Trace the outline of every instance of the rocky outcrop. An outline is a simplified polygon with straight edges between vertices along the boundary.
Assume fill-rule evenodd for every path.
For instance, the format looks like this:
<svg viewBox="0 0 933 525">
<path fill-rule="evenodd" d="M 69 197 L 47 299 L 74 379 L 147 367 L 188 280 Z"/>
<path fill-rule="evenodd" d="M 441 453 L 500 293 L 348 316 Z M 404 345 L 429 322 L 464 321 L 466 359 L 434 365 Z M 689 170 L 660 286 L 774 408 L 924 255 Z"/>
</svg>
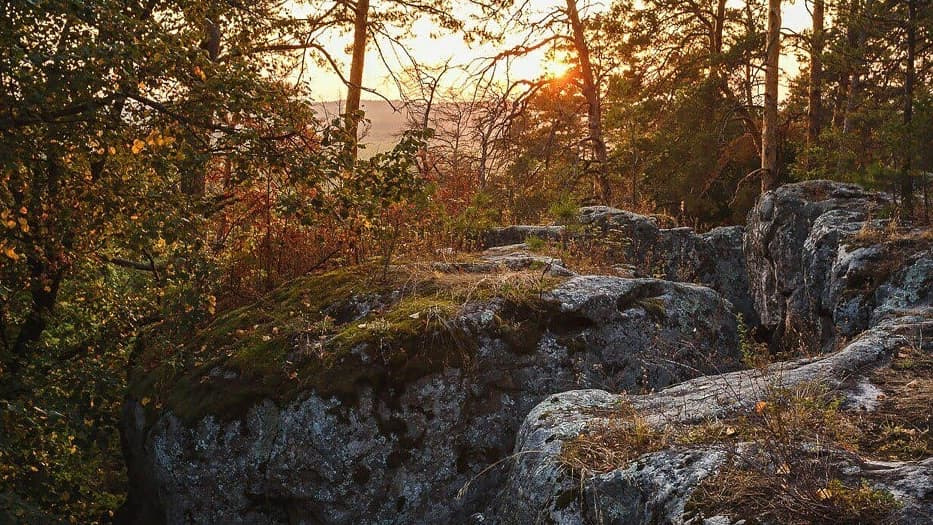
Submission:
<svg viewBox="0 0 933 525">
<path fill-rule="evenodd" d="M 869 444 L 859 455 L 835 441 L 809 442 L 805 426 L 784 441 L 782 452 L 769 443 L 769 434 L 751 433 L 755 441 L 728 438 L 751 416 L 767 426 L 772 393 L 817 389 L 838 402 L 839 419 L 860 426 L 855 432 L 870 443 L 894 439 L 882 429 L 878 437 L 864 437 L 879 428 L 868 423 L 873 417 L 889 428 L 904 428 L 907 433 L 929 434 L 930 419 L 923 415 L 931 399 L 929 372 L 933 347 L 933 271 L 930 230 L 901 226 L 883 217 L 892 201 L 886 196 L 846 184 L 813 181 L 781 187 L 762 196 L 749 216 L 745 247 L 751 290 L 763 326 L 772 331 L 776 348 L 818 357 L 777 363 L 770 367 L 696 378 L 655 393 L 630 397 L 591 389 L 552 395 L 529 414 L 519 432 L 508 484 L 490 515 L 497 523 L 743 523 L 743 508 L 732 508 L 728 515 L 706 515 L 691 506 L 699 486 L 729 468 L 759 468 L 765 480 L 799 476 L 814 464 L 836 478 L 843 487 L 867 487 L 898 499 L 884 518 L 903 523 L 924 523 L 933 515 L 933 461 L 922 444 L 899 460 L 880 461 Z M 653 230 L 637 217 L 623 212 L 612 219 L 633 237 L 651 238 Z M 596 466 L 579 465 L 589 454 L 603 458 Z M 794 410 L 811 410 L 816 397 L 803 400 Z M 815 489 L 816 500 L 834 497 L 830 489 Z M 716 439 L 684 438 L 710 432 L 719 428 Z M 640 445 L 633 458 L 618 451 Z M 574 455 L 581 442 L 588 445 L 581 459 Z M 739 491 L 735 484 L 719 490 Z"/>
<path fill-rule="evenodd" d="M 359 366 L 383 371 L 352 384 L 352 398 L 325 395 L 312 389 L 283 404 L 262 398 L 238 417 L 209 414 L 186 421 L 168 407 L 157 412 L 132 399 L 125 406 L 124 430 L 130 476 L 134 483 L 129 505 L 139 518 L 150 516 L 153 522 L 182 523 L 421 523 L 466 520 L 470 514 L 484 510 L 503 480 L 504 468 L 484 471 L 511 452 L 517 427 L 527 412 L 548 394 L 574 388 L 605 388 L 634 392 L 649 391 L 739 364 L 735 315 L 730 304 L 709 288 L 650 279 L 627 279 L 612 277 L 575 277 L 519 306 L 511 299 L 497 297 L 465 304 L 443 324 L 457 330 L 457 340 L 464 343 L 443 351 L 470 354 L 464 358 L 446 357 L 440 365 L 400 381 L 392 379 L 398 373 L 384 364 L 384 352 L 402 351 L 389 347 L 352 349 Z M 220 371 L 193 382 L 224 386 Z M 373 315 L 348 322 L 364 326 Z M 335 370 L 333 381 L 342 380 Z"/>
<path fill-rule="evenodd" d="M 810 181 L 784 186 L 763 195 L 749 214 L 745 247 L 752 294 L 763 325 L 773 331 L 777 346 L 784 349 L 815 348 L 831 349 L 837 342 L 855 336 L 890 313 L 933 304 L 932 239 L 929 230 L 898 229 L 891 219 L 877 218 L 889 212 L 893 201 L 884 194 L 868 192 L 857 186 L 826 181 Z"/>
<path fill-rule="evenodd" d="M 484 248 L 489 248 L 524 243 L 528 237 L 536 237 L 546 241 L 558 241 L 562 239 L 565 234 L 565 227 L 558 225 L 545 226 L 539 225 L 514 225 L 498 228 L 492 228 L 484 233 L 482 239 L 482 244 Z"/>
<path fill-rule="evenodd" d="M 533 409 L 519 430 L 510 477 L 492 515 L 500 523 L 530 523 L 539 522 L 563 524 L 603 523 L 686 523 L 685 507 L 697 484 L 720 469 L 731 451 L 724 443 L 675 446 L 647 453 L 604 473 L 574 472 L 561 457 L 568 442 L 594 428 L 601 428 L 632 410 L 648 425 L 661 429 L 673 425 L 698 425 L 734 414 L 751 411 L 769 390 L 819 383 L 843 396 L 851 407 L 862 407 L 863 385 L 871 370 L 889 365 L 892 355 L 906 344 L 917 344 L 918 334 L 933 331 L 933 310 L 924 316 L 912 316 L 889 320 L 866 332 L 842 350 L 826 356 L 774 364 L 763 370 L 750 370 L 693 379 L 653 394 L 633 396 L 618 395 L 598 390 L 582 390 L 553 395 Z M 933 459 L 911 462 L 870 462 L 846 455 L 844 469 L 851 478 L 868 480 L 901 498 L 901 517 L 905 523 L 920 523 L 933 512 Z M 929 353 L 933 340 L 929 337 L 919 342 Z M 751 448 L 755 444 L 750 443 L 737 446 Z"/>
<path fill-rule="evenodd" d="M 573 228 L 562 226 L 513 226 L 489 230 L 485 237 L 485 246 L 490 247 L 522 242 L 530 236 L 552 241 L 572 241 L 602 251 L 608 263 L 628 267 L 635 276 L 654 277 L 672 281 L 698 283 L 716 290 L 731 302 L 749 325 L 757 325 L 757 315 L 749 291 L 749 283 L 743 250 L 744 228 L 740 226 L 722 227 L 698 234 L 690 228 L 660 228 L 657 219 L 606 206 L 588 206 L 580 209 L 577 223 Z"/>
<path fill-rule="evenodd" d="M 587 234 L 610 242 L 609 257 L 617 261 L 633 265 L 643 274 L 672 281 L 699 283 L 716 290 L 734 304 L 738 312 L 742 313 L 748 325 L 756 325 L 758 317 L 749 294 L 749 278 L 745 266 L 743 248 L 744 228 L 737 226 L 716 228 L 699 234 L 686 227 L 666 229 L 659 227 L 656 219 L 612 208 L 597 206 L 581 209 L 580 221 L 586 228 Z"/>
<path fill-rule="evenodd" d="M 567 268 L 564 262 L 560 259 L 537 254 L 530 252 L 526 244 L 521 243 L 493 247 L 486 250 L 475 260 L 445 262 L 436 262 L 431 265 L 434 270 L 447 273 L 490 273 L 506 271 L 541 270 L 542 274 L 563 277 L 577 275 Z"/>
<path fill-rule="evenodd" d="M 687 228 L 662 229 L 654 219 L 607 207 L 582 208 L 578 226 L 510 227 L 487 234 L 488 251 L 472 258 L 380 269 L 401 274 L 389 288 L 359 289 L 371 272 L 365 269 L 302 279 L 255 304 L 226 313 L 180 348 L 159 335 L 143 340 L 155 350 L 136 356 L 122 427 L 131 488 L 123 520 L 128 523 L 620 523 L 741 524 L 744 511 L 696 503 L 706 485 L 733 470 L 755 465 L 771 479 L 794 481 L 799 466 L 815 461 L 839 482 L 880 505 L 897 498 L 887 509 L 903 523 L 926 523 L 933 512 L 933 461 L 926 452 L 933 363 L 933 235 L 886 220 L 889 197 L 844 184 L 812 180 L 763 194 L 743 227 L 719 228 L 700 235 Z M 824 397 L 804 399 L 799 410 L 823 410 L 820 399 L 831 399 L 830 411 L 852 425 L 878 420 L 872 439 L 900 427 L 904 457 L 874 456 L 854 445 L 810 437 L 828 421 L 820 418 L 800 426 L 777 454 L 754 428 L 735 429 L 752 420 L 765 421 L 783 394 L 816 389 Z M 633 273 L 630 277 L 577 275 L 559 259 L 534 253 L 522 242 L 530 237 L 590 246 Z M 775 348 L 812 356 L 743 371 L 743 353 L 754 353 L 754 341 L 741 337 L 736 313 L 772 334 Z"/>
</svg>

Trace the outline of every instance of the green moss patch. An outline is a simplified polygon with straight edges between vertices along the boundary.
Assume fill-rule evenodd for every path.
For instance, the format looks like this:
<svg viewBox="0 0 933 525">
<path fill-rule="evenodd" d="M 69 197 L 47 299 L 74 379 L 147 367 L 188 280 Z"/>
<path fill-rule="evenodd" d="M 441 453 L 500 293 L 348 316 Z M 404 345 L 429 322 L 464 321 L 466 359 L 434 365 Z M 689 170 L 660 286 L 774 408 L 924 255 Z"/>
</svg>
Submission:
<svg viewBox="0 0 933 525">
<path fill-rule="evenodd" d="M 240 418 L 251 405 L 263 399 L 284 403 L 311 389 L 323 396 L 354 402 L 361 388 L 367 385 L 380 395 L 400 391 L 406 384 L 447 367 L 469 368 L 475 353 L 474 342 L 454 320 L 465 303 L 499 297 L 506 306 L 498 323 L 502 337 L 514 338 L 516 350 L 536 344 L 548 321 L 540 292 L 553 287 L 558 280 L 528 272 L 487 275 L 448 275 L 426 270 L 424 266 L 411 265 L 394 268 L 385 280 L 375 281 L 370 276 L 379 274 L 364 266 L 300 278 L 277 289 L 254 303 L 218 314 L 212 322 L 193 333 L 180 333 L 171 326 L 161 326 L 141 336 L 130 377 L 130 394 L 154 413 L 167 408 L 187 422 L 211 414 L 223 419 Z M 521 342 L 514 334 L 524 334 Z"/>
</svg>

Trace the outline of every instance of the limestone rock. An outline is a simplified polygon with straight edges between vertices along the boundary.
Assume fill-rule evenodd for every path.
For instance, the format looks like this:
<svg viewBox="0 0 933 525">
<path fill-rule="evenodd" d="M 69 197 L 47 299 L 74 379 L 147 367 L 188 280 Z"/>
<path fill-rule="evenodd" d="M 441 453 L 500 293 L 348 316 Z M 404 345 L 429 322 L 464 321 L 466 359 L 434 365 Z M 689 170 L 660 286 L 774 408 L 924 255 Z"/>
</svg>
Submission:
<svg viewBox="0 0 933 525">
<path fill-rule="evenodd" d="M 462 522 L 475 513 L 484 511 L 502 483 L 507 463 L 492 467 L 513 449 L 515 432 L 526 413 L 548 394 L 572 388 L 610 388 L 635 392 L 655 390 L 698 375 L 738 367 L 739 359 L 735 315 L 729 303 L 707 287 L 648 279 L 576 277 L 558 285 L 522 309 L 501 298 L 467 303 L 446 323 L 456 327 L 465 345 L 449 350 L 471 354 L 402 381 L 393 378 L 396 372 L 381 363 L 379 355 L 356 349 L 352 355 L 367 361 L 355 365 L 373 370 L 353 386 L 353 397 L 338 398 L 307 391 L 283 405 L 262 399 L 240 417 L 209 414 L 189 422 L 164 409 L 153 412 L 131 398 L 124 411 L 124 433 L 132 488 L 128 505 L 139 519 L 148 515 L 157 523 L 393 523 Z"/>
<path fill-rule="evenodd" d="M 515 225 L 499 228 L 494 228 L 489 230 L 484 233 L 482 242 L 483 248 L 487 248 L 524 243 L 527 238 L 534 237 L 549 241 L 557 241 L 561 239 L 565 232 L 565 228 L 559 225 L 551 226 L 527 225 Z"/>
<path fill-rule="evenodd" d="M 573 473 L 560 459 L 564 444 L 591 428 L 597 428 L 622 413 L 624 407 L 631 407 L 651 425 L 696 424 L 725 416 L 738 410 L 752 408 L 766 389 L 821 382 L 849 399 L 859 396 L 859 381 L 852 380 L 871 369 L 886 366 L 894 352 L 921 332 L 933 331 L 933 310 L 922 316 L 908 316 L 883 322 L 838 352 L 830 355 L 775 364 L 764 370 L 749 370 L 696 378 L 652 394 L 632 396 L 619 395 L 597 390 L 576 390 L 553 395 L 532 409 L 518 433 L 511 471 L 504 490 L 490 514 L 505 525 L 541 521 L 565 525 L 591 523 L 685 523 L 684 506 L 698 482 L 719 470 L 726 456 L 725 447 L 716 445 L 667 449 L 648 453 L 607 473 Z M 933 512 L 933 459 L 917 462 L 863 463 L 849 461 L 846 465 L 850 476 L 872 480 L 902 500 L 901 516 L 910 524 Z M 933 343 L 929 336 L 921 345 Z"/>
<path fill-rule="evenodd" d="M 888 195 L 864 191 L 857 186 L 826 181 L 809 181 L 784 186 L 763 195 L 749 215 L 745 247 L 752 294 L 763 325 L 774 332 L 774 341 L 783 349 L 817 348 L 832 349 L 838 341 L 853 337 L 890 313 L 933 304 L 932 236 L 922 230 L 892 231 L 891 220 L 872 218 L 894 204 Z"/>
<path fill-rule="evenodd" d="M 585 226 L 580 236 L 608 245 L 609 258 L 616 263 L 634 265 L 641 274 L 673 281 L 699 283 L 716 290 L 731 302 L 749 325 L 757 325 L 757 316 L 749 291 L 749 283 L 743 250 L 744 228 L 737 226 L 716 228 L 699 235 L 690 228 L 659 228 L 657 219 L 604 206 L 581 207 L 579 222 Z"/>
</svg>

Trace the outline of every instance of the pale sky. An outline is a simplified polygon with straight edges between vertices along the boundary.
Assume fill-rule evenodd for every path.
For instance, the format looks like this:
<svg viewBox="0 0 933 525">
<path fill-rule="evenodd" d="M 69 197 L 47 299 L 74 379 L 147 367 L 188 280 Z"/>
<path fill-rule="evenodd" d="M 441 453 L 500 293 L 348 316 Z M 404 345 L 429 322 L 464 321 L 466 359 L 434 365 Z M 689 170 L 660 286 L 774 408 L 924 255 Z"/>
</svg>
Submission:
<svg viewBox="0 0 933 525">
<path fill-rule="evenodd" d="M 406 46 L 413 57 L 423 65 L 437 65 L 449 60 L 453 64 L 464 64 L 476 59 L 496 54 L 497 48 L 489 43 L 470 48 L 459 35 L 448 34 L 438 38 L 429 35 L 437 30 L 428 20 L 421 20 L 414 25 L 413 32 L 416 37 L 406 42 Z M 371 41 L 368 46 L 364 72 L 364 86 L 376 90 L 389 99 L 400 99 L 398 89 L 391 79 L 383 59 L 396 71 L 409 64 L 404 58 L 404 54 L 384 47 L 381 55 Z M 335 73 L 323 69 L 313 69 L 305 74 L 305 78 L 317 101 L 343 100 L 346 95 L 346 88 Z M 512 78 L 533 80 L 545 72 L 559 75 L 568 66 L 548 61 L 542 51 L 513 61 L 510 69 Z M 793 4 L 785 2 L 782 10 L 784 31 L 800 32 L 812 23 L 804 0 L 796 0 Z M 343 67 L 344 75 L 348 75 L 350 56 L 343 51 L 348 50 L 353 38 L 349 34 L 341 37 L 332 37 L 321 43 L 329 49 L 338 51 L 333 55 Z M 782 59 L 782 69 L 792 73 L 798 69 L 795 58 L 785 44 Z M 536 0 L 535 7 L 543 10 L 564 0 Z M 463 81 L 454 74 L 449 74 L 445 83 L 447 87 L 457 87 Z M 363 92 L 363 100 L 379 98 L 372 94 Z M 610 0 L 605 0 L 604 5 L 595 9 L 605 9 Z M 380 0 L 373 0 L 373 5 Z"/>
</svg>

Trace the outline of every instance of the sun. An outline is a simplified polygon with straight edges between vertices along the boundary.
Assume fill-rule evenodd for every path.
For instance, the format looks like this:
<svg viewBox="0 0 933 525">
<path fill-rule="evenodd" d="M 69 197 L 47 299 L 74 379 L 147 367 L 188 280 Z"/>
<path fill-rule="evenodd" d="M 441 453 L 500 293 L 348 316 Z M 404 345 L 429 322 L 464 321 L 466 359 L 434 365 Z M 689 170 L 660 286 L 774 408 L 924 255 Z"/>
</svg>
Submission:
<svg viewBox="0 0 933 525">
<path fill-rule="evenodd" d="M 543 79 L 560 78 L 564 76 L 572 69 L 573 65 L 557 57 L 548 56 L 544 51 L 538 51 L 527 55 L 514 58 L 508 64 L 508 71 L 509 77 L 513 80 L 536 80 Z"/>
<path fill-rule="evenodd" d="M 561 78 L 566 76 L 574 66 L 563 59 L 557 58 L 546 58 L 541 61 L 541 66 L 545 76 L 549 78 Z"/>
</svg>

